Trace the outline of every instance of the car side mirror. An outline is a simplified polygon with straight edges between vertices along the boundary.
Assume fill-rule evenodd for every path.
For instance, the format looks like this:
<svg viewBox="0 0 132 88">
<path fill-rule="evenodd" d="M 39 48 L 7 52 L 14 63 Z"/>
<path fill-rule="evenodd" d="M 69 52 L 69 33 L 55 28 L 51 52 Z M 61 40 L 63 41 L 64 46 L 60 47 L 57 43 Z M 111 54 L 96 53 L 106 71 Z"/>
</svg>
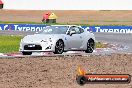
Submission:
<svg viewBox="0 0 132 88">
<path fill-rule="evenodd" d="M 70 31 L 70 36 L 73 36 L 71 35 L 76 34 L 76 31 Z"/>
</svg>

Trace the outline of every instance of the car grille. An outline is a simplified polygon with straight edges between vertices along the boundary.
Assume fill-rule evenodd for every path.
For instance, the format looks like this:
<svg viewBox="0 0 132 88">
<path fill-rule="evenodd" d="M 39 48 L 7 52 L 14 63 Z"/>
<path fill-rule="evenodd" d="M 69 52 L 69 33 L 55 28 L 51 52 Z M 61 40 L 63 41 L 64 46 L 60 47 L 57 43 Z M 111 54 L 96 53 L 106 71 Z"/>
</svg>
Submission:
<svg viewBox="0 0 132 88">
<path fill-rule="evenodd" d="M 39 45 L 34 45 L 33 47 L 29 47 L 29 45 L 25 45 L 24 48 L 24 50 L 42 50 L 42 47 Z"/>
</svg>

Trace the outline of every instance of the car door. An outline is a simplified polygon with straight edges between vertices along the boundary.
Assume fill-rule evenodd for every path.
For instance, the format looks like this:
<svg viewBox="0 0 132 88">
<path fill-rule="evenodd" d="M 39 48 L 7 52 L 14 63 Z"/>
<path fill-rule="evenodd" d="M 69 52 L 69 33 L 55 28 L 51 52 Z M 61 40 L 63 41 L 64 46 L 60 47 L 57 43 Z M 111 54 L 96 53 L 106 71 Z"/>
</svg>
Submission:
<svg viewBox="0 0 132 88">
<path fill-rule="evenodd" d="M 79 50 L 83 47 L 81 47 L 83 42 L 84 37 L 83 32 L 82 32 L 80 27 L 75 27 L 76 33 L 77 38 L 78 36 L 77 41 L 77 47 Z"/>
<path fill-rule="evenodd" d="M 83 28 L 79 27 L 78 27 L 80 32 L 79 35 L 80 39 L 79 43 L 80 41 L 79 46 L 79 47 L 82 51 L 82 49 L 85 49 L 86 44 L 85 46 L 86 42 L 85 43 L 86 39 L 85 33 Z"/>
<path fill-rule="evenodd" d="M 82 35 L 81 37 L 80 31 L 78 27 L 73 26 L 73 28 L 72 26 L 69 30 L 71 33 L 71 31 L 75 31 L 75 33 L 71 35 L 70 35 L 66 38 L 68 38 L 68 43 L 69 49 L 74 50 L 78 50 L 80 48 L 82 40 Z"/>
</svg>

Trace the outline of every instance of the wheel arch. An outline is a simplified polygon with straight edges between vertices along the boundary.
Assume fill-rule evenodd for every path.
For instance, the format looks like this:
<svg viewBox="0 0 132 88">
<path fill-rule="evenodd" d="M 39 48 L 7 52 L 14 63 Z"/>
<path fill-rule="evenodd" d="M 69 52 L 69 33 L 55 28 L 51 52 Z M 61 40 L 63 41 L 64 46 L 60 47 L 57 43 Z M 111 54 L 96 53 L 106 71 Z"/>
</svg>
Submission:
<svg viewBox="0 0 132 88">
<path fill-rule="evenodd" d="M 61 39 L 56 40 L 56 43 L 58 41 L 62 41 L 64 45 L 65 48 L 65 45 L 64 40 L 60 38 Z"/>
<path fill-rule="evenodd" d="M 96 41 L 92 38 L 88 38 L 90 39 L 87 41 L 91 41 L 95 42 Z"/>
</svg>

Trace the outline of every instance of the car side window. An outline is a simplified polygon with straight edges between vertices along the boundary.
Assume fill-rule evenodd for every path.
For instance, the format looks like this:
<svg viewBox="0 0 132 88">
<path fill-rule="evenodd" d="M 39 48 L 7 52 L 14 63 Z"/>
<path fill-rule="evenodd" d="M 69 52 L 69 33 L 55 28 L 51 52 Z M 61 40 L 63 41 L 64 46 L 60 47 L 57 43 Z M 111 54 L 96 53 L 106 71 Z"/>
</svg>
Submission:
<svg viewBox="0 0 132 88">
<path fill-rule="evenodd" d="M 72 28 L 71 29 L 70 31 L 76 31 L 74 27 Z"/>
<path fill-rule="evenodd" d="M 74 26 L 70 28 L 70 31 L 75 31 L 77 33 L 75 34 L 80 34 L 81 32 L 80 33 L 80 29 L 81 28 L 77 27 Z"/>
<path fill-rule="evenodd" d="M 70 31 L 75 31 L 76 32 L 74 25 L 73 27 L 70 27 Z"/>
<path fill-rule="evenodd" d="M 80 33 L 83 33 L 84 31 L 85 30 L 79 27 Z"/>
<path fill-rule="evenodd" d="M 70 31 L 75 31 L 77 33 L 75 34 L 80 34 L 84 32 L 84 29 L 83 29 L 79 27 L 73 26 L 71 28 L 70 26 Z"/>
<path fill-rule="evenodd" d="M 76 34 L 80 34 L 80 29 L 77 27 L 75 27 Z"/>
</svg>

